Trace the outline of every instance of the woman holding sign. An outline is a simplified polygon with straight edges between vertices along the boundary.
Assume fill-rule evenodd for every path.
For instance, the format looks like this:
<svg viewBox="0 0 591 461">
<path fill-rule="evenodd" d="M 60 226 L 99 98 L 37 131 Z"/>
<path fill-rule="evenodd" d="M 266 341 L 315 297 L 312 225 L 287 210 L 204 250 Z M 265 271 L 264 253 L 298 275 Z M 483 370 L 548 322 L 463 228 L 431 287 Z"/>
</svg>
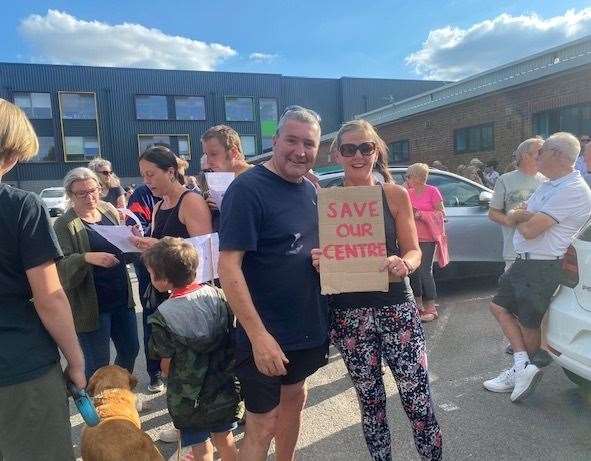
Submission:
<svg viewBox="0 0 591 461">
<path fill-rule="evenodd" d="M 112 339 L 117 352 L 115 363 L 132 373 L 139 348 L 134 301 L 128 272 L 121 251 L 95 230 L 92 225 L 114 226 L 119 224 L 119 216 L 116 209 L 109 203 L 100 200 L 101 184 L 95 173 L 88 168 L 81 167 L 70 170 L 64 179 L 64 185 L 71 207 L 55 221 L 54 228 L 64 256 L 57 264 L 60 279 L 71 304 L 76 328 L 85 358 L 87 379 L 99 368 L 110 363 L 110 340 Z"/>
<path fill-rule="evenodd" d="M 403 407 L 412 424 L 416 448 L 423 459 L 436 460 L 441 459 L 442 449 L 441 431 L 435 417 L 428 379 L 426 350 L 423 330 L 407 277 L 420 265 L 421 257 L 410 201 L 406 190 L 394 184 L 387 167 L 387 147 L 369 123 L 363 120 L 355 120 L 342 125 L 331 147 L 335 160 L 344 167 L 344 187 L 369 186 L 376 185 L 372 172 L 376 169 L 384 178 L 382 193 L 387 255 L 381 269 L 390 272 L 392 281 L 387 292 L 366 292 L 344 293 L 330 296 L 330 339 L 342 355 L 356 390 L 361 408 L 363 433 L 373 460 L 392 460 L 389 430 L 386 415 L 386 395 L 381 370 L 381 358 L 386 361 L 396 380 Z M 312 250 L 313 263 L 318 269 L 323 257 L 320 250 Z"/>
</svg>

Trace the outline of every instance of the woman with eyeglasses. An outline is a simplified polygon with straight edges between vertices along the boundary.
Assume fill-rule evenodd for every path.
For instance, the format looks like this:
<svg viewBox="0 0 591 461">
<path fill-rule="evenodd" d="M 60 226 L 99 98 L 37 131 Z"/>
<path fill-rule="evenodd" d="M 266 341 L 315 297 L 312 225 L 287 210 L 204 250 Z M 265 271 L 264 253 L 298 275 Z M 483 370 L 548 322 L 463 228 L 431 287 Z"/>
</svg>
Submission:
<svg viewBox="0 0 591 461">
<path fill-rule="evenodd" d="M 355 120 L 342 125 L 331 147 L 335 159 L 344 169 L 344 187 L 375 186 L 374 167 L 384 179 L 384 184 L 380 185 L 383 201 L 387 255 L 381 270 L 387 270 L 392 277 L 388 292 L 363 292 L 338 294 L 329 296 L 330 316 L 330 339 L 342 355 L 357 393 L 362 415 L 362 428 L 371 457 L 375 460 L 392 460 L 390 436 L 386 413 L 386 395 L 381 370 L 381 363 L 383 358 L 394 375 L 403 407 L 411 423 L 416 447 L 422 459 L 440 460 L 442 451 L 442 438 L 440 429 L 435 417 L 429 386 L 425 340 L 416 305 L 407 278 L 420 264 L 421 256 L 410 201 L 406 190 L 394 184 L 387 167 L 387 147 L 371 125 L 363 120 Z M 317 268 L 321 262 L 321 250 L 312 250 L 312 261 Z"/>
<path fill-rule="evenodd" d="M 125 208 L 126 204 L 126 191 L 121 185 L 119 178 L 115 174 L 112 168 L 112 164 L 107 160 L 100 158 L 95 158 L 88 163 L 88 168 L 95 172 L 100 182 L 101 188 L 101 200 L 110 203 L 117 208 Z"/>
<path fill-rule="evenodd" d="M 58 271 L 72 307 L 76 329 L 85 356 L 86 374 L 88 378 L 99 368 L 110 363 L 110 340 L 112 339 L 117 353 L 115 363 L 132 373 L 139 349 L 134 300 L 125 260 L 119 249 L 109 242 L 94 229 L 93 225 L 113 226 L 120 224 L 117 210 L 109 203 L 101 201 L 101 183 L 96 174 L 88 168 L 80 167 L 68 172 L 64 179 L 64 187 L 71 206 L 65 213 L 56 220 L 54 226 L 64 257 L 58 263 Z"/>
<path fill-rule="evenodd" d="M 447 247 L 446 240 L 442 238 L 445 234 L 444 223 L 445 212 L 442 195 L 436 187 L 426 183 L 429 173 L 429 165 L 422 163 L 416 163 L 408 167 L 406 175 L 406 183 L 412 207 L 422 255 L 422 260 L 420 265 L 410 277 L 411 285 L 419 309 L 421 321 L 426 322 L 434 320 L 439 316 L 435 305 L 436 297 L 436 287 L 433 275 L 433 267 L 435 252 L 444 251 L 447 255 Z M 446 264 L 443 257 L 438 257 L 439 264 L 442 268 Z"/>
</svg>

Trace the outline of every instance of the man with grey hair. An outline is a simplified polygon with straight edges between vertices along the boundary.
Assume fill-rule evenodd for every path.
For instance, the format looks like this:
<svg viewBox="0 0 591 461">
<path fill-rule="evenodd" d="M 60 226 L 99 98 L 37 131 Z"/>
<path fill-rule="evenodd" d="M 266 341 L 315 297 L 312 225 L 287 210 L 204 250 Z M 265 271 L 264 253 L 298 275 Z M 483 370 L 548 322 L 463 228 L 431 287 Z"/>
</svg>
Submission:
<svg viewBox="0 0 591 461">
<path fill-rule="evenodd" d="M 516 226 L 510 224 L 507 216 L 508 212 L 526 202 L 536 189 L 544 182 L 545 178 L 538 170 L 536 160 L 539 150 L 543 143 L 543 139 L 531 138 L 520 143 L 515 152 L 515 157 L 517 164 L 517 170 L 501 175 L 495 185 L 493 195 L 490 204 L 488 215 L 491 220 L 501 225 L 503 236 L 503 257 L 505 261 L 505 271 L 515 262 L 516 256 L 513 246 L 513 238 Z"/>
<path fill-rule="evenodd" d="M 280 460 L 293 460 L 300 427 L 301 415 L 306 399 L 305 379 L 327 363 L 327 307 L 320 293 L 319 278 L 311 263 L 310 250 L 318 247 L 318 219 L 316 205 L 316 189 L 305 177 L 315 161 L 320 141 L 320 119 L 313 111 L 300 107 L 290 107 L 282 114 L 273 143 L 273 153 L 270 160 L 249 170 L 235 179 L 227 190 L 221 207 L 219 276 L 231 308 L 238 319 L 235 354 L 237 375 L 240 381 L 247 411 L 245 435 L 238 459 L 252 461 L 266 460 L 271 440 L 275 438 L 276 458 Z"/>
<path fill-rule="evenodd" d="M 527 207 L 510 210 L 507 215 L 508 224 L 516 227 L 513 243 L 517 256 L 516 261 L 500 279 L 498 291 L 491 302 L 490 309 L 513 348 L 513 366 L 496 377 L 482 383 L 486 389 L 493 392 L 511 392 L 511 401 L 516 402 L 523 400 L 534 390 L 543 372 L 529 359 L 540 347 L 540 324 L 559 282 L 561 270 L 561 260 L 576 233 L 591 216 L 591 191 L 574 166 L 580 150 L 579 142 L 571 133 L 554 133 L 543 144 L 538 153 L 537 162 L 539 170 L 548 180 L 539 187 L 527 201 Z"/>
</svg>

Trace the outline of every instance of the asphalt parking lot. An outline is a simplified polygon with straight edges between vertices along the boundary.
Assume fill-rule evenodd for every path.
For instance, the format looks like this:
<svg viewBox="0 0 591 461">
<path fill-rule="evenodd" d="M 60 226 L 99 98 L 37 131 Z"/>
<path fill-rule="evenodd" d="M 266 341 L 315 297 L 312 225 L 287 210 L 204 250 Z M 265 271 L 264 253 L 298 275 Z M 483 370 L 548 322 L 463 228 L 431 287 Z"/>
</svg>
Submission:
<svg viewBox="0 0 591 461">
<path fill-rule="evenodd" d="M 543 379 L 536 392 L 521 404 L 511 404 L 508 394 L 494 394 L 483 389 L 481 382 L 510 365 L 512 359 L 504 353 L 505 341 L 488 311 L 488 304 L 495 288 L 495 280 L 490 278 L 466 282 L 442 283 L 440 287 L 440 318 L 426 326 L 432 391 L 444 437 L 444 459 L 455 460 L 587 460 L 591 458 L 591 439 L 588 434 L 591 423 L 591 404 L 565 376 L 560 368 L 553 364 L 546 368 Z M 309 400 L 306 408 L 297 455 L 297 460 L 369 460 L 362 434 L 356 397 L 342 361 L 336 351 L 332 350 L 329 364 L 309 380 Z M 386 380 L 394 459 L 418 460 L 407 421 L 401 407 L 392 375 L 387 371 Z M 143 358 L 141 353 L 136 364 L 135 373 L 139 379 L 138 397 L 149 404 L 149 408 L 141 414 L 143 428 L 154 438 L 161 429 L 170 427 L 164 395 L 147 395 L 146 388 L 148 381 Z M 72 405 L 73 440 L 77 449 L 83 423 Z M 174 453 L 176 445 L 157 443 L 167 458 Z M 241 437 L 240 428 L 236 436 Z"/>
</svg>

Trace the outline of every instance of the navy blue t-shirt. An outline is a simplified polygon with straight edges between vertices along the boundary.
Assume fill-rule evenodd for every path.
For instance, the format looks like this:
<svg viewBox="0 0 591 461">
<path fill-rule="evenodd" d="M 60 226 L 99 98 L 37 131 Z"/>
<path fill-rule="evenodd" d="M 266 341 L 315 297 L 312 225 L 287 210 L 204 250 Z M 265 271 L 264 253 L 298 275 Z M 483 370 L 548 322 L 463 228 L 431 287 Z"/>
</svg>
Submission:
<svg viewBox="0 0 591 461">
<path fill-rule="evenodd" d="M 317 347 L 327 342 L 327 307 L 325 298 L 321 296 L 319 277 L 311 262 L 310 250 L 319 246 L 318 233 L 318 219 L 315 188 L 308 180 L 298 183 L 288 182 L 260 164 L 234 179 L 226 192 L 222 203 L 220 226 L 220 251 L 231 250 L 245 251 L 242 269 L 255 306 L 267 330 L 277 341 L 284 351 L 300 350 Z M 238 360 L 250 352 L 250 343 L 243 329 L 238 325 L 236 351 Z"/>
<path fill-rule="evenodd" d="M 129 304 L 126 265 L 121 251 L 83 221 L 87 232 L 90 248 L 92 252 L 104 252 L 113 254 L 120 260 L 119 264 L 109 268 L 98 266 L 92 266 L 94 283 L 100 312 L 110 312 L 119 308 L 126 309 Z M 105 225 L 114 225 L 106 216 L 102 215 L 100 221 L 94 224 Z"/>
</svg>

